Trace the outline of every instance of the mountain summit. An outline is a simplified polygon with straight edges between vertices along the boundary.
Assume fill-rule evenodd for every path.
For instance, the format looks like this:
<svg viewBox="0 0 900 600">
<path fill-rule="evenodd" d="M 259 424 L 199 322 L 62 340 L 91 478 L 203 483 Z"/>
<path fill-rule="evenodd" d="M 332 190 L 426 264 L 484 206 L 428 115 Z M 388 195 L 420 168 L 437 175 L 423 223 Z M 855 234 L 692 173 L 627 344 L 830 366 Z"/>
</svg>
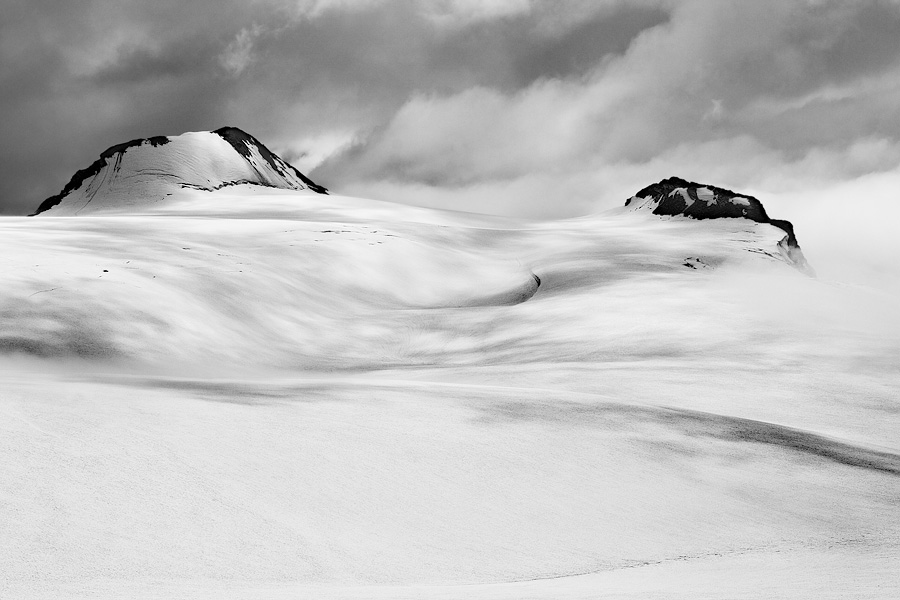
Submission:
<svg viewBox="0 0 900 600">
<path fill-rule="evenodd" d="M 328 189 L 316 184 L 249 134 L 235 127 L 226 127 L 210 132 L 190 132 L 177 136 L 161 136 L 137 139 L 110 147 L 91 165 L 77 172 L 60 193 L 43 201 L 34 214 L 75 215 L 81 213 L 134 207 L 158 202 L 184 188 L 211 191 L 230 185 L 249 184 L 292 190 L 305 190 L 326 194 Z"/>
<path fill-rule="evenodd" d="M 657 215 L 668 216 L 682 216 L 696 219 L 745 218 L 758 223 L 768 224 L 783 230 L 786 235 L 778 244 L 779 250 L 786 261 L 808 275 L 814 276 L 814 271 L 805 258 L 797 241 L 792 223 L 785 220 L 771 219 L 762 204 L 757 198 L 715 186 L 688 181 L 677 177 L 671 177 L 645 187 L 626 201 L 625 206 L 637 210 L 648 210 Z"/>
</svg>

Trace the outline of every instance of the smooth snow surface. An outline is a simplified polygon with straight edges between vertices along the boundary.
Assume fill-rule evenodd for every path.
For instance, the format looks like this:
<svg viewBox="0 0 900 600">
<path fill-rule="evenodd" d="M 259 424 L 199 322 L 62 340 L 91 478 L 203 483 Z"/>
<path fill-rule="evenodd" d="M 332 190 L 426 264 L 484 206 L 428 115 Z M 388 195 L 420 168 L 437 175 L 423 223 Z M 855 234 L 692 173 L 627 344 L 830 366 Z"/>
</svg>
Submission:
<svg viewBox="0 0 900 600">
<path fill-rule="evenodd" d="M 698 196 L 700 200 L 704 202 L 708 205 L 717 204 L 716 194 L 711 190 L 705 187 L 700 187 L 696 190 Z M 741 198 L 738 203 L 743 204 L 747 204 L 746 199 Z M 686 189 L 684 195 L 687 196 Z"/>
<path fill-rule="evenodd" d="M 776 227 L 743 219 L 690 220 L 627 210 L 553 223 L 513 222 L 343 197 L 238 185 L 211 192 L 186 189 L 130 215 L 0 219 L 0 598 L 895 598 L 900 596 L 900 335 L 894 298 L 864 289 L 808 278 L 789 266 L 776 246 L 785 234 Z"/>
</svg>

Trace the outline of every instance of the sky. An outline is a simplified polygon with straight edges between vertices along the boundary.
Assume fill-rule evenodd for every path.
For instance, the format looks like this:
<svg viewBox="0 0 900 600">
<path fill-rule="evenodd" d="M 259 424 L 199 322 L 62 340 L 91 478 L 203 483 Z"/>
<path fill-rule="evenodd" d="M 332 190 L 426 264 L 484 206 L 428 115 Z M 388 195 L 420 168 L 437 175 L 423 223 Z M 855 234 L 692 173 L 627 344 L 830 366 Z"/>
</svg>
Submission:
<svg viewBox="0 0 900 600">
<path fill-rule="evenodd" d="M 816 206 L 817 193 L 873 193 L 894 203 L 900 174 L 900 0 L 215 0 L 69 0 L 0 0 L 0 178 L 0 214 L 27 214 L 109 146 L 131 139 L 234 126 L 244 129 L 334 192 L 436 207 L 533 218 L 572 217 L 620 205 L 636 190 L 671 174 L 767 198 L 790 213 Z"/>
</svg>

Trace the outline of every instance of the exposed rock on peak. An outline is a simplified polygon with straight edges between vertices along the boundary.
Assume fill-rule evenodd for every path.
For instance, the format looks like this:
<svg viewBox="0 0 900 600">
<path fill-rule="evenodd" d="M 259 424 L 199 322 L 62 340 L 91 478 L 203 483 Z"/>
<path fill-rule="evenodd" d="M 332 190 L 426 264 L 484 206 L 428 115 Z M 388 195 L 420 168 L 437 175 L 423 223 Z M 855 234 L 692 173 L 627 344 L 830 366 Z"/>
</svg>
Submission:
<svg viewBox="0 0 900 600">
<path fill-rule="evenodd" d="M 49 211 L 51 215 L 74 215 L 86 212 L 127 209 L 158 202 L 184 188 L 212 191 L 229 185 L 248 184 L 295 190 L 306 190 L 327 195 L 327 189 L 316 184 L 252 136 L 237 128 L 225 127 L 212 132 L 191 132 L 171 137 L 161 136 L 137 139 L 110 147 L 91 165 L 77 172 L 60 193 L 45 200 L 38 208 L 35 215 Z"/>
<path fill-rule="evenodd" d="M 744 218 L 760 223 L 773 225 L 786 233 L 785 237 L 779 242 L 779 250 L 788 262 L 806 274 L 814 277 L 814 272 L 804 257 L 796 238 L 793 226 L 789 221 L 770 218 L 763 205 L 757 198 L 715 186 L 688 181 L 677 177 L 670 177 L 642 189 L 626 201 L 625 206 L 637 210 L 649 210 L 655 215 L 683 216 L 698 219 L 733 218 Z"/>
<path fill-rule="evenodd" d="M 291 165 L 273 153 L 253 136 L 236 127 L 224 127 L 213 131 L 230 144 L 235 150 L 249 161 L 254 159 L 253 153 L 255 149 L 271 168 L 285 177 L 298 177 L 310 190 L 327 195 L 328 190 L 324 187 L 316 184 Z"/>
<path fill-rule="evenodd" d="M 769 218 L 762 204 L 758 199 L 714 186 L 690 182 L 677 177 L 670 177 L 641 190 L 625 203 L 627 207 L 640 204 L 643 209 L 647 201 L 654 205 L 653 213 L 661 215 L 681 215 L 699 219 L 733 217 L 743 217 L 759 222 L 769 222 Z"/>
</svg>

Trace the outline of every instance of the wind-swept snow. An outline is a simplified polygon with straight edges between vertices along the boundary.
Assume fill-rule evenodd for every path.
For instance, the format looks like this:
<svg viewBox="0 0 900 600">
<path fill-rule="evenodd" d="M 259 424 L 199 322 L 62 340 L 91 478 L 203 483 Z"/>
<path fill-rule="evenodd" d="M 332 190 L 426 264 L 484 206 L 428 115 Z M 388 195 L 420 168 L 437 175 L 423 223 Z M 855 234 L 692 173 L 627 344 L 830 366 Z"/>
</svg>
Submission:
<svg viewBox="0 0 900 600">
<path fill-rule="evenodd" d="M 232 185 L 213 192 L 183 188 L 161 203 L 143 203 L 128 214 L 0 219 L 0 524 L 0 598 L 60 598 L 496 598 L 897 597 L 895 565 L 900 558 L 899 334 L 893 299 L 799 274 L 779 246 L 786 232 L 773 224 L 738 218 L 703 220 L 668 218 L 630 209 L 554 223 L 517 222 L 251 185 Z"/>
</svg>

